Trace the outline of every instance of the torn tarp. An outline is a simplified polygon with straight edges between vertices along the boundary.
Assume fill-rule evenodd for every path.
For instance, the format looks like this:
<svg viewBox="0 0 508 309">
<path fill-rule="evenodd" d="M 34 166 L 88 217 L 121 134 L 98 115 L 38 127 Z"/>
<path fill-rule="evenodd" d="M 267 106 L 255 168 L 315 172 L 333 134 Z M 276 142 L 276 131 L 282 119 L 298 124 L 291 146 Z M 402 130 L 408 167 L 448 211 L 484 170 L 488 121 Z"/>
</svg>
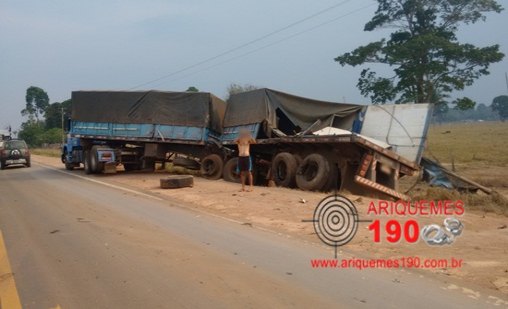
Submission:
<svg viewBox="0 0 508 309">
<path fill-rule="evenodd" d="M 288 135 L 293 135 L 308 128 L 317 122 L 320 122 L 312 129 L 317 130 L 330 126 L 351 130 L 354 121 L 357 117 L 357 113 L 365 107 L 361 105 L 336 103 L 305 98 L 269 89 L 264 88 L 238 94 L 232 95 L 228 102 L 226 114 L 224 122 L 224 127 L 231 127 L 250 124 L 261 123 L 265 123 L 267 128 L 276 128 Z"/>
</svg>

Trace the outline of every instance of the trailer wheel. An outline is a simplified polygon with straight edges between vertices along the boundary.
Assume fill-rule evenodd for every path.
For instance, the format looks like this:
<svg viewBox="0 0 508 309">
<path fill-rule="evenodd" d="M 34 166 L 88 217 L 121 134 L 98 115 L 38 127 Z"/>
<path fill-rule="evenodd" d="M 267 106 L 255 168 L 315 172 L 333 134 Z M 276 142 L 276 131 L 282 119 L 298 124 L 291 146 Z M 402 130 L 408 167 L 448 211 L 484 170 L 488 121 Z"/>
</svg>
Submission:
<svg viewBox="0 0 508 309">
<path fill-rule="evenodd" d="M 223 172 L 223 168 L 224 164 L 222 159 L 219 155 L 215 154 L 211 154 L 202 159 L 201 163 L 201 167 L 200 171 L 202 176 L 208 179 L 216 180 L 220 178 Z"/>
<path fill-rule="evenodd" d="M 194 182 L 193 180 L 193 176 L 191 175 L 172 175 L 165 178 L 160 179 L 160 187 L 163 189 L 171 189 L 187 187 L 193 187 Z"/>
<path fill-rule="evenodd" d="M 223 178 L 225 181 L 239 183 L 240 181 L 240 176 L 237 172 L 238 158 L 232 158 L 226 162 L 223 172 Z"/>
<path fill-rule="evenodd" d="M 275 182 L 277 186 L 284 187 L 289 187 L 294 186 L 295 182 L 295 178 L 298 167 L 298 163 L 296 158 L 291 154 L 287 152 L 282 152 L 277 154 L 274 158 L 272 162 L 272 171 Z"/>
<path fill-rule="evenodd" d="M 64 148 L 62 153 L 61 156 L 61 162 L 65 164 L 66 162 L 66 157 L 68 153 L 67 150 L 67 148 Z"/>
<path fill-rule="evenodd" d="M 327 182 L 330 175 L 330 164 L 328 160 L 323 156 L 319 154 L 315 153 L 309 155 L 303 160 L 298 169 L 296 177 L 296 183 L 298 187 L 303 190 L 315 191 L 322 190 Z"/>
<path fill-rule="evenodd" d="M 104 163 L 99 161 L 98 156 L 98 149 L 100 149 L 100 146 L 94 146 L 91 148 L 90 155 L 90 167 L 93 173 L 101 173 L 104 169 Z"/>
<path fill-rule="evenodd" d="M 331 163 L 330 166 L 330 174 L 326 183 L 324 187 L 323 188 L 324 191 L 329 191 L 340 190 L 342 185 L 342 180 L 341 169 L 336 166 L 336 165 Z"/>
<path fill-rule="evenodd" d="M 90 161 L 90 153 L 87 149 L 85 152 L 84 150 L 84 168 L 85 174 L 91 174 L 93 173 L 91 168 Z"/>
</svg>

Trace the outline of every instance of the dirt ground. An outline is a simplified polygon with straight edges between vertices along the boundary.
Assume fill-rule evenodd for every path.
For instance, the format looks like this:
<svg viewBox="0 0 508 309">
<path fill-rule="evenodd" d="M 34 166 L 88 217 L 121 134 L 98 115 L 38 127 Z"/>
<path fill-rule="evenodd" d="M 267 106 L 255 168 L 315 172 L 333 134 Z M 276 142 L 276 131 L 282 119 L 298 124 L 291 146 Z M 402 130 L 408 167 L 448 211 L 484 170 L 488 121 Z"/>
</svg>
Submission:
<svg viewBox="0 0 508 309">
<path fill-rule="evenodd" d="M 239 192 L 239 185 L 221 180 L 213 181 L 195 177 L 193 188 L 165 190 L 159 188 L 159 180 L 170 173 L 164 171 L 153 173 L 131 173 L 119 172 L 114 175 L 94 175 L 98 180 L 139 190 L 173 200 L 186 207 L 237 221 L 250 226 L 268 230 L 316 244 L 321 244 L 315 234 L 312 223 L 301 222 L 305 219 L 311 219 L 315 207 L 327 194 L 282 188 L 256 187 L 253 192 Z M 465 226 L 463 233 L 452 245 L 432 247 L 420 241 L 413 245 L 403 242 L 392 244 L 385 241 L 373 243 L 373 232 L 368 230 L 369 223 L 361 223 L 358 233 L 352 241 L 344 247 L 344 255 L 367 258 L 389 258 L 412 257 L 441 259 L 448 258 L 464 259 L 463 267 L 458 269 L 446 268 L 419 270 L 432 273 L 444 282 L 468 284 L 501 291 L 508 294 L 508 216 L 468 209 L 466 204 L 466 212 L 461 218 Z M 379 219 L 383 222 L 394 217 L 383 217 L 367 216 L 368 205 L 373 199 L 345 194 L 348 198 L 354 202 L 359 211 L 360 219 Z M 58 158 L 33 155 L 32 161 L 38 163 L 64 170 L 63 165 Z M 433 223 L 441 224 L 445 217 L 417 217 L 420 226 Z M 76 170 L 71 173 L 83 174 L 83 170 Z M 402 222 L 410 218 L 398 217 Z M 325 259 L 333 257 L 331 249 L 331 257 L 315 257 Z M 499 172 L 496 167 L 491 172 Z"/>
</svg>

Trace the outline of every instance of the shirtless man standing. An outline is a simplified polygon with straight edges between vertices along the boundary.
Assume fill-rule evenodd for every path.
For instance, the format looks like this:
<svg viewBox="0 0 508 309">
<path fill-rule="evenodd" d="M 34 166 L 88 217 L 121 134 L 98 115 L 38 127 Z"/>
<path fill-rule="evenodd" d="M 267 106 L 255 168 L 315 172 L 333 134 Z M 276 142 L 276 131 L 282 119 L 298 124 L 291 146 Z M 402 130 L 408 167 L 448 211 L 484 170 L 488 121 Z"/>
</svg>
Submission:
<svg viewBox="0 0 508 309">
<path fill-rule="evenodd" d="M 251 192 L 253 188 L 252 162 L 250 155 L 250 145 L 256 143 L 255 139 L 252 138 L 250 131 L 246 129 L 242 129 L 239 134 L 239 138 L 235 141 L 238 146 L 239 155 L 238 160 L 238 169 L 240 176 L 242 187 L 241 191 L 245 191 L 245 182 L 246 174 L 248 174 L 250 187 Z"/>
</svg>

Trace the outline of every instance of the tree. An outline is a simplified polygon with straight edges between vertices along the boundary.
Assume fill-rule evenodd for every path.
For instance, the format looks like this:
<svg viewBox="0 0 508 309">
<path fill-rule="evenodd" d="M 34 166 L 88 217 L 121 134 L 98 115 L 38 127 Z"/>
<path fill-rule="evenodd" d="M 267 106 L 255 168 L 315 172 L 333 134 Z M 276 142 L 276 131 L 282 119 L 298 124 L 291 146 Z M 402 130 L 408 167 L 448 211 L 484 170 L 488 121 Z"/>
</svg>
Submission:
<svg viewBox="0 0 508 309">
<path fill-rule="evenodd" d="M 51 104 L 46 108 L 45 113 L 45 125 L 46 129 L 57 128 L 62 128 L 62 110 L 64 114 L 64 118 L 70 114 L 71 108 L 71 100 L 69 99 L 61 103 L 57 102 Z"/>
<path fill-rule="evenodd" d="M 234 83 L 231 83 L 228 87 L 227 92 L 228 90 L 228 96 L 227 100 L 229 100 L 229 99 L 232 95 L 250 91 L 258 89 L 260 87 L 249 84 L 246 84 L 242 85 Z"/>
<path fill-rule="evenodd" d="M 49 105 L 49 98 L 47 93 L 43 89 L 34 86 L 30 86 L 26 91 L 26 95 L 25 97 L 26 103 L 26 107 L 21 112 L 22 115 L 39 120 L 39 115 L 43 115 L 46 109 Z"/>
<path fill-rule="evenodd" d="M 193 86 L 191 86 L 185 91 L 188 92 L 199 92 L 199 89 Z"/>
<path fill-rule="evenodd" d="M 490 64 L 501 61 L 505 55 L 499 51 L 499 45 L 480 47 L 458 41 L 456 34 L 461 25 L 473 24 L 486 19 L 485 13 L 492 12 L 499 13 L 504 9 L 494 0 L 378 0 L 378 7 L 374 16 L 364 27 L 364 31 L 390 28 L 395 29 L 389 37 L 373 42 L 337 57 L 336 61 L 343 66 L 347 65 L 356 66 L 367 64 L 383 64 L 394 68 L 394 76 L 381 77 L 369 68 L 363 68 L 357 85 L 362 95 L 370 97 L 373 103 L 384 103 L 394 100 L 399 103 L 409 102 L 424 103 L 436 103 L 435 93 L 444 95 L 456 90 L 461 90 L 470 85 L 483 75 L 487 75 Z"/>
<path fill-rule="evenodd" d="M 508 96 L 506 95 L 502 95 L 495 98 L 494 99 L 491 108 L 493 111 L 497 112 L 500 118 L 503 123 L 507 118 L 508 120 Z"/>
<path fill-rule="evenodd" d="M 29 146 L 34 147 L 40 146 L 42 143 L 42 137 L 44 133 L 44 123 L 41 121 L 29 120 L 21 124 L 21 128 L 18 134 L 18 137 L 26 141 Z"/>
<path fill-rule="evenodd" d="M 455 105 L 454 109 L 465 111 L 466 110 L 470 110 L 475 108 L 476 104 L 476 102 L 467 97 L 462 97 L 464 98 L 459 98 L 453 101 L 454 106 Z"/>
</svg>

